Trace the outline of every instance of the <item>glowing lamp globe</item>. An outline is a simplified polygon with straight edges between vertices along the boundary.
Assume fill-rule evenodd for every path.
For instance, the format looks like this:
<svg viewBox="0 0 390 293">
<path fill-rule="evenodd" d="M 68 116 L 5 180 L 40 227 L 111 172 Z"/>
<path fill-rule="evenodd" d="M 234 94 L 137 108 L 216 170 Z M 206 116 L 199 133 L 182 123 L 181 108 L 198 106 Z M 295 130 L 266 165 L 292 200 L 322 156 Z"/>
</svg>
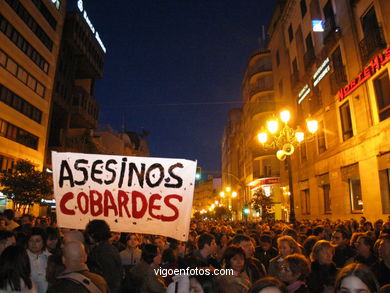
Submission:
<svg viewBox="0 0 390 293">
<path fill-rule="evenodd" d="M 318 122 L 315 120 L 308 120 L 307 123 L 308 131 L 311 133 L 315 133 L 318 129 Z"/>
<path fill-rule="evenodd" d="M 287 110 L 283 110 L 285 111 L 280 112 L 280 116 L 282 121 L 285 123 L 287 123 L 290 119 L 290 112 Z"/>
<path fill-rule="evenodd" d="M 267 141 L 267 134 L 266 132 L 262 132 L 258 134 L 257 137 L 259 142 L 263 144 Z"/>
<path fill-rule="evenodd" d="M 278 128 L 278 121 L 276 120 L 271 120 L 267 122 L 267 127 L 270 133 L 272 134 L 277 132 Z"/>
</svg>

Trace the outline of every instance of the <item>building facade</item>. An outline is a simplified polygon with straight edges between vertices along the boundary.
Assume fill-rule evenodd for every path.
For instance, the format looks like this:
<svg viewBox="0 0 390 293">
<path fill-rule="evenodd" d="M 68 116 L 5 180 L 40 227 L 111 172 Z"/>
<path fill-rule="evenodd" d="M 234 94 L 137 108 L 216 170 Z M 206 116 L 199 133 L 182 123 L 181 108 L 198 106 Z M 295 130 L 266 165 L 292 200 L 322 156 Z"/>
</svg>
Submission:
<svg viewBox="0 0 390 293">
<path fill-rule="evenodd" d="M 294 201 L 297 218 L 329 218 L 334 220 L 340 218 L 357 218 L 364 216 L 372 220 L 385 217 L 390 213 L 390 194 L 389 190 L 390 166 L 390 84 L 389 76 L 390 60 L 390 21 L 387 16 L 390 12 L 390 2 L 383 0 L 289 0 L 279 2 L 274 12 L 269 28 L 270 41 L 269 48 L 271 52 L 275 91 L 276 111 L 287 108 L 295 112 L 293 124 L 305 128 L 305 118 L 310 116 L 319 122 L 319 128 L 316 134 L 303 142 L 291 157 Z M 282 187 L 288 191 L 288 177 L 282 162 L 281 169 Z"/>
<path fill-rule="evenodd" d="M 26 159 L 37 165 L 39 169 L 43 168 L 47 141 L 47 130 L 50 122 L 50 112 L 56 67 L 65 16 L 65 1 L 34 0 L 30 1 L 24 0 L 6 0 L 0 2 L 0 135 L 0 170 L 7 170 L 12 169 L 15 161 L 19 159 Z"/>
</svg>

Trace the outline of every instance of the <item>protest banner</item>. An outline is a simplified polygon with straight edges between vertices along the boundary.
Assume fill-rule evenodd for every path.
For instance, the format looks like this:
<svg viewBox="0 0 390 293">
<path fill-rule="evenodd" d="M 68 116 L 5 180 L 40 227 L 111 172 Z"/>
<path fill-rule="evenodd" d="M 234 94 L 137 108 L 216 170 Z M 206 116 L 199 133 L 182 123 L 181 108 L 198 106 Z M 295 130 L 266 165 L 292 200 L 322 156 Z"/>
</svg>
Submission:
<svg viewBox="0 0 390 293">
<path fill-rule="evenodd" d="M 109 224 L 112 231 L 154 234 L 170 237 L 183 241 L 187 240 L 188 236 L 195 181 L 196 161 L 177 159 L 142 157 L 130 157 L 75 153 L 64 153 L 52 152 L 52 160 L 54 192 L 56 202 L 57 222 L 59 227 L 78 229 L 84 229 L 89 221 L 96 219 L 104 220 Z"/>
</svg>

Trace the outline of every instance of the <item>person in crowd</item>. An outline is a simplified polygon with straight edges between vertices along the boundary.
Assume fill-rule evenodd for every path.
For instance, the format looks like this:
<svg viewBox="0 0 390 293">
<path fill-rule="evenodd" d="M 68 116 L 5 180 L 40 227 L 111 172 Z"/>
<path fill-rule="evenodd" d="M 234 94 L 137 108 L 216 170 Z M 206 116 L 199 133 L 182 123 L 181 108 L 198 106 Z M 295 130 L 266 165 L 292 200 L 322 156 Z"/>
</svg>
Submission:
<svg viewBox="0 0 390 293">
<path fill-rule="evenodd" d="M 121 235 L 121 233 L 119 232 L 111 232 L 111 236 L 109 240 L 109 243 L 115 247 L 120 252 L 126 249 L 126 245 L 124 244 L 120 241 Z"/>
<path fill-rule="evenodd" d="M 17 246 L 8 246 L 3 252 L 0 257 L 0 293 L 38 293 L 37 289 L 31 277 L 31 269 L 30 265 L 29 258 L 26 251 L 23 247 Z"/>
<path fill-rule="evenodd" d="M 279 275 L 280 280 L 281 280 L 287 284 L 287 289 L 289 293 L 309 293 L 307 286 L 305 282 L 306 278 L 310 272 L 310 268 L 308 260 L 303 255 L 299 254 L 293 254 L 287 256 L 282 263 L 281 268 Z"/>
<path fill-rule="evenodd" d="M 0 230 L 0 254 L 9 246 L 14 245 L 16 244 L 16 240 L 14 235 L 11 231 L 5 230 Z"/>
<path fill-rule="evenodd" d="M 168 247 L 170 248 L 165 249 L 162 254 L 162 259 L 161 268 L 164 269 L 168 269 L 166 270 L 173 269 L 171 270 L 179 269 L 179 265 L 178 258 L 176 251 L 172 248 Z M 172 279 L 173 275 L 166 275 L 168 276 L 163 276 L 166 287 L 167 286 L 172 282 Z"/>
<path fill-rule="evenodd" d="M 69 292 L 86 293 L 92 292 L 88 288 L 98 288 L 101 293 L 106 293 L 110 292 L 107 283 L 103 277 L 97 274 L 90 272 L 86 264 L 87 257 L 84 246 L 81 242 L 75 241 L 66 243 L 63 248 L 63 262 L 66 268 L 64 272 L 58 276 L 55 282 L 48 289 L 47 293 L 65 293 Z"/>
<path fill-rule="evenodd" d="M 254 256 L 265 266 L 266 270 L 268 270 L 270 260 L 278 255 L 278 252 L 276 248 L 272 246 L 272 238 L 270 235 L 264 234 L 259 238 L 260 244 L 258 247 L 256 247 Z"/>
<path fill-rule="evenodd" d="M 380 235 L 382 231 L 383 227 L 383 220 L 381 219 L 379 219 L 374 222 L 374 229 L 375 237 L 378 238 L 379 238 Z"/>
<path fill-rule="evenodd" d="M 335 245 L 335 249 L 334 262 L 337 268 L 341 268 L 344 267 L 348 259 L 354 257 L 355 253 L 355 251 L 349 244 L 348 232 L 344 229 L 339 229 L 335 231 L 334 230 L 332 237 L 332 244 Z"/>
<path fill-rule="evenodd" d="M 245 270 L 246 255 L 244 249 L 237 245 L 230 245 L 226 250 L 223 259 L 225 265 L 225 269 L 233 269 L 233 275 L 229 275 L 221 276 L 218 281 L 221 288 L 229 288 L 228 292 L 233 293 L 246 293 L 251 285 L 249 277 Z"/>
<path fill-rule="evenodd" d="M 46 235 L 46 247 L 48 251 L 52 254 L 58 253 L 59 249 L 60 251 L 61 242 L 60 242 L 58 229 L 54 227 L 47 227 L 45 231 Z"/>
<path fill-rule="evenodd" d="M 27 238 L 27 253 L 30 261 L 31 269 L 31 276 L 37 287 L 38 293 L 45 293 L 48 287 L 48 283 L 46 277 L 46 272 L 48 260 L 50 253 L 46 249 L 46 236 L 44 230 L 41 228 L 33 227 L 31 233 Z"/>
<path fill-rule="evenodd" d="M 388 234 L 384 235 L 381 239 L 381 243 L 379 247 L 379 256 L 381 260 L 379 263 L 375 263 L 372 267 L 372 270 L 377 278 L 378 281 L 381 287 L 385 285 L 390 284 L 390 235 Z"/>
<path fill-rule="evenodd" d="M 316 242 L 319 240 L 317 236 L 311 235 L 304 241 L 303 246 L 303 252 L 306 257 L 309 258 L 312 251 L 312 249 Z"/>
<path fill-rule="evenodd" d="M 269 268 L 268 275 L 270 276 L 277 277 L 280 267 L 281 262 L 282 262 L 285 257 L 291 254 L 297 253 L 301 254 L 302 252 L 300 247 L 298 243 L 290 236 L 283 236 L 279 238 L 278 238 L 277 242 L 279 255 L 269 261 Z"/>
<path fill-rule="evenodd" d="M 221 292 L 221 288 L 219 288 L 218 283 L 217 283 L 215 278 L 211 275 L 201 275 L 197 274 L 199 275 L 194 275 L 190 276 L 189 280 L 190 284 L 190 293 L 214 293 Z M 200 268 L 205 270 L 207 269 L 211 271 L 214 269 L 212 268 Z"/>
<path fill-rule="evenodd" d="M 370 266 L 374 265 L 377 261 L 376 255 L 374 253 L 374 240 L 365 233 L 365 234 L 362 235 L 358 237 L 355 243 L 356 251 L 356 255 L 348 260 L 345 264 L 349 264 L 355 262 L 364 264 L 368 266 Z"/>
<path fill-rule="evenodd" d="M 142 250 L 141 260 L 130 270 L 124 282 L 124 292 L 145 293 L 165 293 L 166 289 L 164 281 L 161 277 L 156 274 L 154 270 L 157 269 L 161 262 L 161 255 L 157 246 L 152 244 L 145 244 Z"/>
<path fill-rule="evenodd" d="M 252 241 L 250 237 L 245 235 L 236 235 L 231 242 L 231 243 L 239 246 L 244 250 L 245 254 L 245 258 L 246 266 L 245 270 L 248 275 L 251 282 L 252 283 L 253 283 L 262 277 L 266 277 L 266 271 L 264 265 L 257 259 L 253 257 L 254 253 L 254 246 Z"/>
<path fill-rule="evenodd" d="M 273 277 L 266 277 L 259 280 L 249 289 L 248 293 L 288 293 L 288 292 L 285 285 L 279 280 Z"/>
<path fill-rule="evenodd" d="M 122 264 L 125 268 L 126 270 L 131 268 L 137 263 L 140 261 L 142 251 L 138 247 L 140 243 L 139 240 L 138 235 L 134 233 L 130 233 L 127 235 L 126 244 L 127 244 L 126 249 L 120 252 L 120 256 Z"/>
<path fill-rule="evenodd" d="M 89 222 L 85 231 L 89 240 L 94 246 L 88 256 L 88 261 L 87 263 L 91 271 L 102 275 L 107 282 L 111 293 L 117 293 L 121 292 L 122 266 L 121 259 L 118 250 L 113 246 L 108 241 L 111 236 L 110 226 L 103 220 L 94 220 Z"/>
<path fill-rule="evenodd" d="M 156 236 L 153 241 L 153 244 L 157 246 L 158 247 L 160 252 L 162 253 L 167 247 L 168 249 L 168 246 L 166 242 L 166 238 L 162 236 Z"/>
<path fill-rule="evenodd" d="M 10 209 L 6 209 L 3 214 L 4 214 L 5 219 L 6 223 L 6 227 L 8 231 L 12 231 L 16 228 L 20 226 L 19 225 L 18 223 L 14 221 L 15 214 L 14 210 Z"/>
<path fill-rule="evenodd" d="M 216 241 L 214 236 L 208 233 L 204 233 L 199 236 L 197 243 L 199 249 L 194 252 L 193 256 L 199 260 L 200 266 L 207 267 L 211 266 L 219 270 L 220 266 L 220 265 L 217 260 L 213 257 L 213 254 L 215 254 L 217 247 Z"/>
<path fill-rule="evenodd" d="M 313 230 L 313 235 L 315 236 L 320 240 L 324 240 L 325 238 L 325 231 L 324 227 L 325 226 L 320 225 L 316 226 Z"/>
<path fill-rule="evenodd" d="M 314 246 L 312 252 L 310 256 L 311 264 L 311 271 L 307 279 L 307 283 L 309 292 L 329 292 L 333 291 L 333 287 L 335 278 L 337 273 L 336 267 L 333 262 L 334 252 L 335 249 L 331 242 L 324 240 L 319 240 Z"/>
<path fill-rule="evenodd" d="M 0 231 L 3 230 L 7 230 L 6 223 L 6 219 L 5 221 L 4 217 L 0 217 Z"/>
<path fill-rule="evenodd" d="M 340 293 L 359 292 L 370 293 L 374 293 L 378 292 L 379 288 L 379 284 L 371 270 L 363 264 L 357 263 L 353 263 L 346 266 L 338 273 L 335 283 L 335 292 Z"/>
</svg>

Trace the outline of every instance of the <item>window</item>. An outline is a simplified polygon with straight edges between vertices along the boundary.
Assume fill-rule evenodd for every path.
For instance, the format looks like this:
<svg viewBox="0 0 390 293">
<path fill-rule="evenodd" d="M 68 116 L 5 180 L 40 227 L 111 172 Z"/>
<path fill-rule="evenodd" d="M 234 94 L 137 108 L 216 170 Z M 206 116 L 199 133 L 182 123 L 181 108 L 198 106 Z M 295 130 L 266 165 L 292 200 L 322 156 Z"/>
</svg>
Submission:
<svg viewBox="0 0 390 293">
<path fill-rule="evenodd" d="M 280 57 L 279 52 L 277 49 L 276 56 L 276 63 L 278 67 L 280 64 Z"/>
<path fill-rule="evenodd" d="M 0 31 L 7 35 L 8 38 L 20 49 L 42 70 L 47 74 L 49 70 L 49 65 L 47 61 L 38 53 L 36 49 L 32 47 L 32 45 L 28 43 L 14 27 L 0 14 Z M 15 72 L 14 76 L 17 73 Z"/>
<path fill-rule="evenodd" d="M 292 25 L 291 23 L 288 29 L 289 40 L 290 42 L 291 43 L 293 39 L 293 32 Z"/>
<path fill-rule="evenodd" d="M 293 74 L 296 75 L 298 74 L 298 69 L 297 60 L 295 57 L 292 63 Z"/>
<path fill-rule="evenodd" d="M 30 74 L 22 67 L 11 58 L 4 52 L 0 49 L 0 60 L 2 59 L 5 61 L 0 62 L 0 66 L 4 67 L 7 63 L 7 67 L 4 68 L 8 70 L 8 71 L 16 77 L 24 84 L 28 86 L 37 93 L 40 97 L 44 98 L 45 90 L 46 88 L 40 83 Z"/>
<path fill-rule="evenodd" d="M 342 129 L 342 133 L 343 141 L 345 141 L 352 137 L 353 135 L 352 123 L 350 109 L 349 103 L 348 101 L 341 106 L 340 107 L 340 116 Z"/>
<path fill-rule="evenodd" d="M 374 80 L 374 84 L 376 97 L 377 106 L 378 108 L 379 120 L 382 121 L 390 117 L 390 84 L 388 72 L 387 71 Z"/>
<path fill-rule="evenodd" d="M 280 80 L 278 85 L 279 89 L 279 95 L 282 96 L 283 96 L 283 80 Z"/>
<path fill-rule="evenodd" d="M 323 196 L 324 202 L 324 213 L 331 213 L 331 208 L 330 191 L 330 184 L 324 184 L 326 185 L 322 185 Z"/>
<path fill-rule="evenodd" d="M 373 5 L 368 12 L 362 17 L 361 21 L 364 37 L 369 37 L 372 32 L 377 30 L 379 27 L 374 7 Z"/>
<path fill-rule="evenodd" d="M 360 179 L 358 178 L 350 178 L 348 181 L 349 185 L 349 189 L 351 204 L 351 209 L 352 213 L 357 212 L 362 212 L 363 210 L 363 203 L 361 189 Z"/>
<path fill-rule="evenodd" d="M 0 155 L 0 171 L 7 171 L 13 169 L 14 163 L 15 165 L 15 160 L 11 158 Z"/>
<path fill-rule="evenodd" d="M 319 154 L 320 154 L 326 151 L 327 147 L 326 148 L 326 143 L 324 127 L 324 123 L 325 122 L 321 121 L 318 123 L 317 140 L 318 150 Z"/>
<path fill-rule="evenodd" d="M 310 32 L 309 32 L 305 40 L 306 46 L 306 51 L 309 52 L 313 52 L 314 55 L 314 48 L 312 39 L 311 34 Z"/>
<path fill-rule="evenodd" d="M 48 8 L 45 5 L 42 0 L 32 0 L 32 1 L 52 28 L 55 30 L 56 28 L 57 22 L 50 12 Z"/>
<path fill-rule="evenodd" d="M 382 206 L 382 212 L 388 214 L 390 214 L 390 169 L 384 169 L 386 170 L 381 170 L 379 171 L 380 185 L 381 194 Z"/>
<path fill-rule="evenodd" d="M 302 210 L 302 214 L 309 215 L 310 213 L 310 190 L 308 189 L 304 189 L 306 190 L 301 190 L 301 200 Z"/>
<path fill-rule="evenodd" d="M 37 150 L 38 148 L 38 144 L 39 138 L 36 136 L 20 128 L 15 126 L 4 120 L 0 120 L 0 135 L 17 142 L 30 148 Z"/>
<path fill-rule="evenodd" d="M 302 18 L 304 18 L 305 15 L 307 11 L 306 0 L 301 0 L 300 5 Z"/>
</svg>

